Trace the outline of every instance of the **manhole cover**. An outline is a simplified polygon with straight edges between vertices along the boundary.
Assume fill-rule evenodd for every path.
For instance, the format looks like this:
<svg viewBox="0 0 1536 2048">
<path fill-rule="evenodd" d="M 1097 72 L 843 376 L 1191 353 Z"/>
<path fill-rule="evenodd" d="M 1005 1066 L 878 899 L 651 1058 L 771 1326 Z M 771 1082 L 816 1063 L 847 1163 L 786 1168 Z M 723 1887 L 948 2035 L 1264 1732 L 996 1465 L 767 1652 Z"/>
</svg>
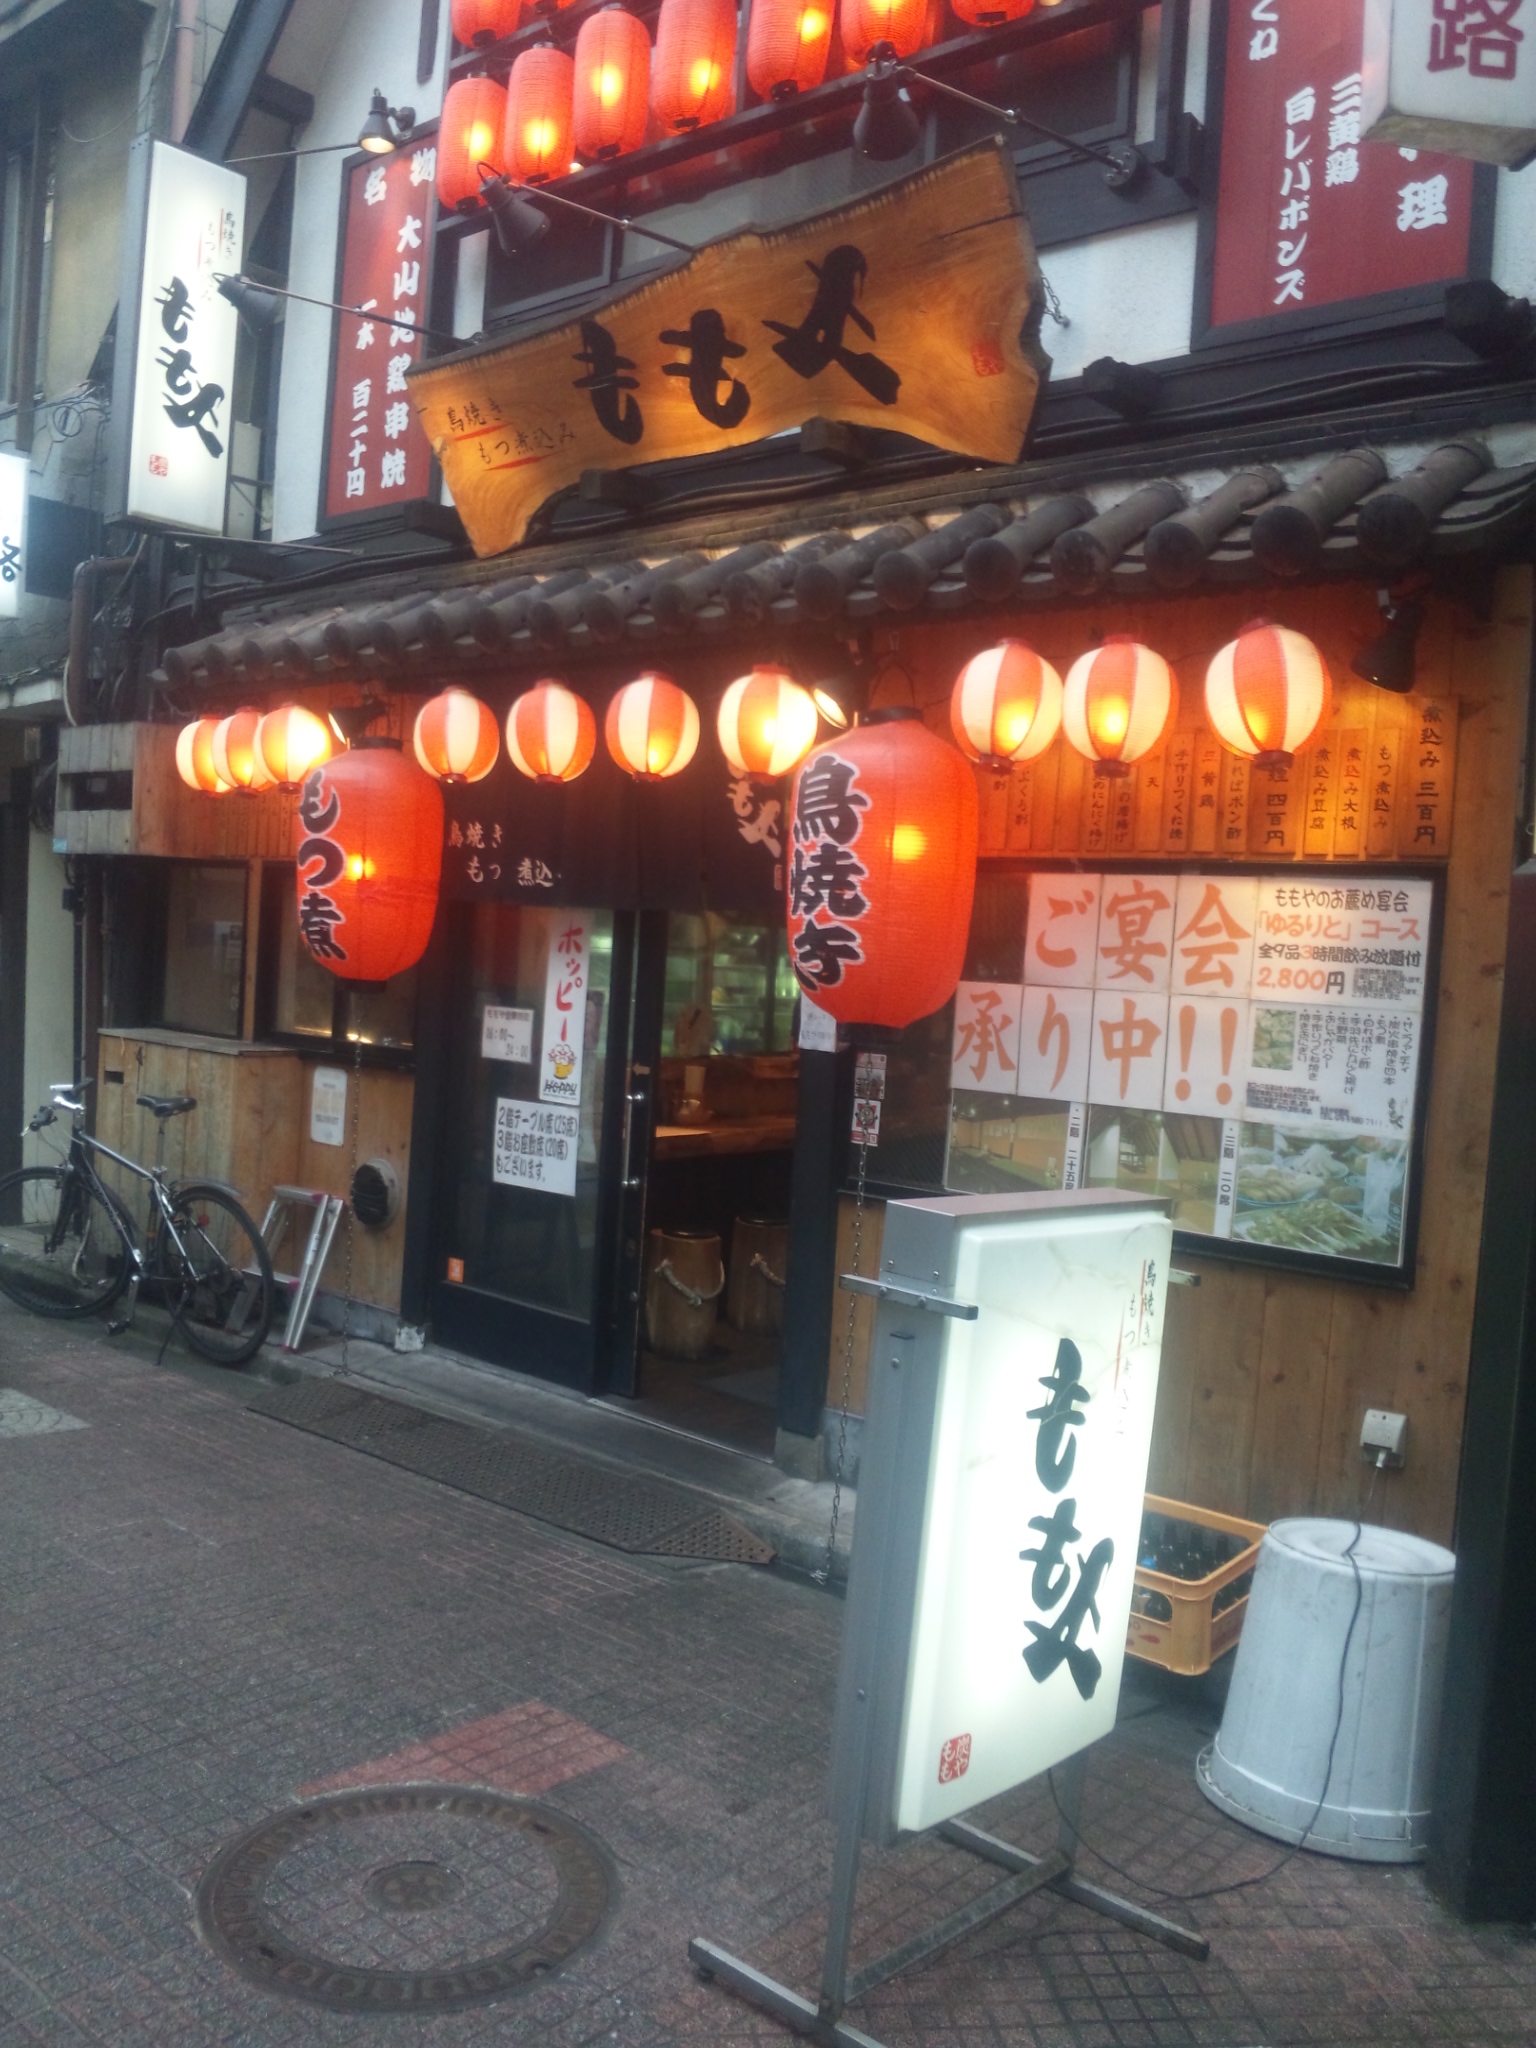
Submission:
<svg viewBox="0 0 1536 2048">
<path fill-rule="evenodd" d="M 536 1802 L 471 1788 L 420 1784 L 344 1792 L 316 1799 L 258 1825 L 222 1850 L 198 1887 L 200 1929 L 222 1959 L 264 1988 L 339 2010 L 429 2012 L 467 2007 L 518 1992 L 560 1966 L 603 1929 L 614 1889 L 612 1866 L 597 1840 L 565 1816 Z"/>
</svg>

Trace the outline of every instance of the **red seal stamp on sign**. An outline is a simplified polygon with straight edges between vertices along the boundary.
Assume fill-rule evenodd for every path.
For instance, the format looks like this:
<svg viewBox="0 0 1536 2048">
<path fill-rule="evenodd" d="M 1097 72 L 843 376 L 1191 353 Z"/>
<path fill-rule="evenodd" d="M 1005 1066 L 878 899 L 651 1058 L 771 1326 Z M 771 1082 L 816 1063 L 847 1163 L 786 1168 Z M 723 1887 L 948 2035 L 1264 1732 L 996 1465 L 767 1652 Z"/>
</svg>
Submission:
<svg viewBox="0 0 1536 2048">
<path fill-rule="evenodd" d="M 992 338 L 973 340 L 971 354 L 974 374 L 978 377 L 989 377 L 1003 374 L 1006 366 L 1000 345 Z"/>
<path fill-rule="evenodd" d="M 938 1782 L 943 1784 L 955 1781 L 965 1774 L 969 1767 L 972 1741 L 971 1735 L 967 1733 L 949 1739 L 942 1745 L 938 1773 Z"/>
</svg>

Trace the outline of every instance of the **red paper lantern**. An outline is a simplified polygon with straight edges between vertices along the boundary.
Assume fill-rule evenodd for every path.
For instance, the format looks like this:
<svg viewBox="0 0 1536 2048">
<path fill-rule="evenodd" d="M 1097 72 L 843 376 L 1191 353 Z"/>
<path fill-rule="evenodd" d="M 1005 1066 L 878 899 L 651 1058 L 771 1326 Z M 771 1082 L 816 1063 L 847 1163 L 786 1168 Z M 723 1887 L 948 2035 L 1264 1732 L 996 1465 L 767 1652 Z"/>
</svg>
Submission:
<svg viewBox="0 0 1536 2048">
<path fill-rule="evenodd" d="M 648 671 L 616 693 L 608 707 L 605 723 L 605 742 L 614 761 L 639 781 L 656 781 L 678 774 L 689 764 L 697 747 L 700 727 L 697 709 L 691 698 L 666 676 Z"/>
<path fill-rule="evenodd" d="M 574 65 L 571 55 L 546 44 L 523 51 L 512 66 L 509 80 L 502 156 L 513 180 L 536 185 L 567 174 L 571 169 Z"/>
<path fill-rule="evenodd" d="M 1243 629 L 1238 638 L 1220 650 L 1209 665 L 1205 686 L 1206 709 L 1216 734 L 1226 747 L 1264 767 L 1288 767 L 1297 751 L 1304 747 L 1327 714 L 1331 693 L 1329 672 L 1315 644 L 1298 632 L 1259 619 Z"/>
<path fill-rule="evenodd" d="M 1127 773 L 1131 764 L 1151 750 L 1177 715 L 1177 684 L 1170 668 L 1160 655 L 1124 635 L 1109 635 L 1099 648 L 1077 658 L 1064 682 L 1062 728 L 1071 746 L 1095 764 L 1096 775 L 1117 776 Z"/>
<path fill-rule="evenodd" d="M 648 95 L 651 46 L 644 24 L 622 7 L 609 5 L 583 22 L 576 41 L 573 122 L 576 155 L 587 161 L 606 160 L 634 150 L 644 141 L 648 122 Z"/>
<path fill-rule="evenodd" d="M 851 60 L 858 65 L 866 64 L 875 44 L 883 41 L 891 44 L 900 60 L 911 57 L 923 44 L 927 13 L 927 0 L 840 0 L 839 18 L 843 45 Z"/>
<path fill-rule="evenodd" d="M 214 764 L 212 750 L 213 737 L 221 721 L 211 715 L 184 726 L 177 738 L 176 762 L 179 775 L 186 785 L 203 793 L 226 794 L 234 786 L 221 776 Z"/>
<path fill-rule="evenodd" d="M 783 100 L 821 84 L 825 76 L 833 26 L 833 0 L 754 0 L 748 30 L 747 75 L 753 90 L 763 99 Z"/>
<path fill-rule="evenodd" d="M 452 0 L 451 17 L 453 38 L 465 48 L 485 47 L 512 33 L 517 26 L 521 10 L 521 0 Z"/>
<path fill-rule="evenodd" d="M 869 723 L 824 743 L 807 757 L 797 773 L 790 804 L 792 852 L 786 891 L 790 959 L 805 994 L 840 1022 L 899 1028 L 937 1011 L 952 995 L 963 968 L 974 888 L 978 837 L 978 806 L 974 775 L 960 753 L 924 727 L 918 713 L 906 707 L 872 714 Z"/>
<path fill-rule="evenodd" d="M 413 725 L 413 751 L 420 766 L 437 780 L 448 784 L 475 783 L 488 774 L 499 756 L 498 723 L 494 713 L 468 691 L 451 686 L 423 706 Z"/>
<path fill-rule="evenodd" d="M 296 791 L 311 770 L 330 758 L 334 746 L 331 730 L 325 722 L 302 705 L 284 705 L 266 714 L 258 726 L 256 744 L 268 772 L 277 787 Z"/>
<path fill-rule="evenodd" d="M 1035 0 L 949 0 L 950 9 L 961 20 L 971 25 L 985 28 L 1021 19 L 1034 9 Z M 1046 4 L 1053 4 L 1053 0 L 1046 0 Z"/>
<path fill-rule="evenodd" d="M 951 693 L 951 725 L 957 743 L 970 759 L 998 768 L 1035 759 L 1049 746 L 1060 728 L 1064 686 L 1057 671 L 1022 640 L 1009 639 L 973 657 L 960 672 Z"/>
<path fill-rule="evenodd" d="M 216 724 L 211 743 L 213 769 L 224 784 L 243 793 L 255 793 L 273 787 L 275 779 L 268 771 L 257 747 L 257 736 L 262 714 L 253 708 L 243 707 Z"/>
<path fill-rule="evenodd" d="M 412 967 L 425 951 L 436 912 L 443 840 L 443 803 L 438 785 L 402 754 L 399 741 L 364 737 L 339 757 L 313 770 L 304 782 L 295 822 L 299 934 L 313 958 L 341 979 L 379 983 Z"/>
<path fill-rule="evenodd" d="M 659 125 L 670 132 L 687 132 L 721 118 L 732 110 L 737 24 L 735 0 L 663 0 L 658 17 L 651 77 L 651 107 Z"/>
<path fill-rule="evenodd" d="M 514 765 L 528 778 L 545 783 L 567 783 L 579 777 L 591 763 L 596 747 L 596 722 L 588 704 L 559 681 L 543 680 L 517 699 L 508 713 L 506 728 L 508 754 Z"/>
<path fill-rule="evenodd" d="M 505 168 L 502 154 L 507 102 L 506 89 L 489 77 L 476 76 L 458 80 L 449 87 L 443 103 L 436 153 L 436 185 L 439 202 L 447 209 L 471 213 L 479 203 L 479 189 L 488 173 L 502 173 Z"/>
<path fill-rule="evenodd" d="M 717 729 L 721 747 L 735 774 L 772 780 L 791 772 L 815 742 L 819 715 L 813 697 L 783 670 L 770 665 L 756 665 L 749 674 L 731 683 L 719 706 Z"/>
</svg>

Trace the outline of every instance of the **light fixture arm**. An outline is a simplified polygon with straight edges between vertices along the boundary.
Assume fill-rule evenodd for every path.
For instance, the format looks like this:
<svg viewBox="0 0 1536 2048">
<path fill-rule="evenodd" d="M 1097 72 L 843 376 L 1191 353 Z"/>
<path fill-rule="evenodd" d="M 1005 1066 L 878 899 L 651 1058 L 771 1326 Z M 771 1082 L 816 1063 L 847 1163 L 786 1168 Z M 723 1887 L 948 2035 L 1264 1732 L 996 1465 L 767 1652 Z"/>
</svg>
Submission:
<svg viewBox="0 0 1536 2048">
<path fill-rule="evenodd" d="M 1098 162 L 1104 167 L 1105 182 L 1112 190 L 1125 190 L 1135 183 L 1145 170 L 1145 158 L 1133 144 L 1094 145 L 1066 135 L 1016 109 L 990 102 L 897 59 L 893 44 L 880 41 L 871 51 L 867 72 L 871 79 L 897 79 L 904 83 L 918 83 L 943 96 L 1004 121 L 1009 126 L 1029 130 L 1082 159 Z"/>
<path fill-rule="evenodd" d="M 368 308 L 321 299 L 237 275 L 214 273 L 214 278 L 222 296 L 239 307 L 239 288 L 344 313 L 388 327 L 406 329 L 434 340 L 460 346 L 460 337 L 427 327 L 376 308 Z M 233 293 L 224 290 L 225 284 L 237 288 Z"/>
<path fill-rule="evenodd" d="M 697 253 L 697 248 L 624 216 L 616 216 L 568 198 L 544 185 L 533 186 L 496 171 L 493 165 L 480 161 L 477 166 L 482 175 L 482 199 L 486 185 L 499 180 L 497 189 L 505 189 L 520 195 L 536 206 L 547 203 L 559 206 L 588 218 L 652 240 L 690 256 Z"/>
</svg>

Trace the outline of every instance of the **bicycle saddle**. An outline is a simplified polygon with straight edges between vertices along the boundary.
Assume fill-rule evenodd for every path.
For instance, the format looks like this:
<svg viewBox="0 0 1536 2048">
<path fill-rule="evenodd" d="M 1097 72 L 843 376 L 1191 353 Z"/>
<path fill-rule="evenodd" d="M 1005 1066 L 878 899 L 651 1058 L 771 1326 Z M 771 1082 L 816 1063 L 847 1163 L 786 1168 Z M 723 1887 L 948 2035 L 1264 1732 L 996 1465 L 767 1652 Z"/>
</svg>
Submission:
<svg viewBox="0 0 1536 2048">
<path fill-rule="evenodd" d="M 137 1097 L 138 1105 L 147 1108 L 158 1118 L 164 1119 L 188 1112 L 196 1108 L 197 1099 L 189 1096 L 156 1096 L 145 1094 Z"/>
</svg>

